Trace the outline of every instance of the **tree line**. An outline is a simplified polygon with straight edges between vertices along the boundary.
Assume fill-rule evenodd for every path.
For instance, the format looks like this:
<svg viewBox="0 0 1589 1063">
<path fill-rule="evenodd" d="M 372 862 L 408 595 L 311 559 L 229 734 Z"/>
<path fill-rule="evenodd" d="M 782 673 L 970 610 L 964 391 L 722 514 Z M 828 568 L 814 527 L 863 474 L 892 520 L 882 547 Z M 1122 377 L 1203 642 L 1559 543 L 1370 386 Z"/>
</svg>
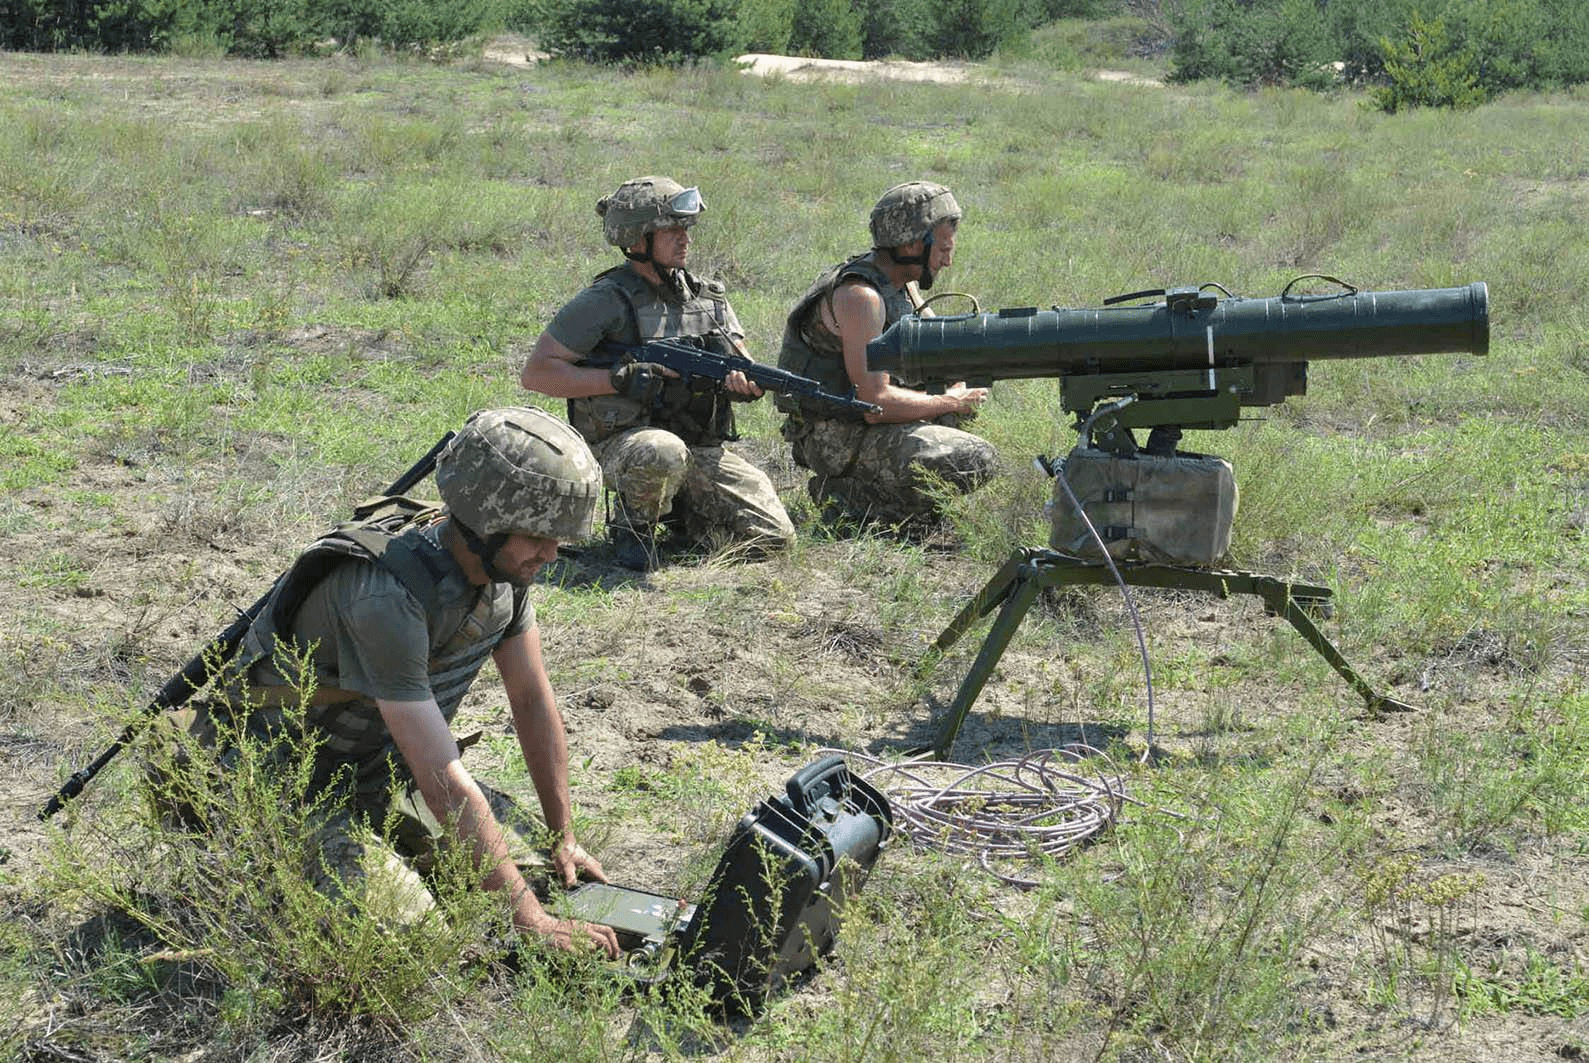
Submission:
<svg viewBox="0 0 1589 1063">
<path fill-rule="evenodd" d="M 1579 0 L 0 0 L 0 48 L 31 51 L 166 52 L 267 58 L 365 47 L 432 52 L 505 29 L 528 34 L 554 56 L 601 63 L 678 64 L 755 51 L 844 59 L 982 59 L 1059 19 L 1130 18 L 1138 23 L 1137 51 L 1167 55 L 1171 80 L 1218 79 L 1239 87 L 1288 86 L 1325 90 L 1346 84 L 1367 85 L 1376 106 L 1391 112 L 1410 106 L 1470 107 L 1512 90 L 1561 88 L 1589 81 L 1589 5 Z"/>
</svg>

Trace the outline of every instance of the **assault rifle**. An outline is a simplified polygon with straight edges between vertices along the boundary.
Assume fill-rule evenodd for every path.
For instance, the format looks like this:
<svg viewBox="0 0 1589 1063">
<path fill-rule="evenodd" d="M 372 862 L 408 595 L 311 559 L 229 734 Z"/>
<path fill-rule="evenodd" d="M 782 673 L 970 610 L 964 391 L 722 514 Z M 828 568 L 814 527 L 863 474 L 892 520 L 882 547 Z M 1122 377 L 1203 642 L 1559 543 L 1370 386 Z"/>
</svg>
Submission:
<svg viewBox="0 0 1589 1063">
<path fill-rule="evenodd" d="M 70 800 L 79 795 L 89 782 L 115 758 L 146 722 L 163 712 L 179 708 L 216 676 L 232 656 L 251 625 L 267 605 L 276 586 L 274 582 L 271 588 L 210 642 L 162 686 L 137 720 L 127 726 L 115 741 L 88 765 L 73 774 L 61 788 L 38 812 L 38 820 L 48 820 Z M 418 461 L 382 493 L 389 496 L 406 494 L 434 470 L 437 458 L 455 433 L 449 431 Z"/>
<path fill-rule="evenodd" d="M 1137 292 L 1105 300 L 1102 309 L 1020 308 L 942 317 L 906 316 L 867 345 L 868 367 L 940 387 L 959 380 L 978 386 L 1002 379 L 1059 378 L 1061 408 L 1074 416 L 1080 444 L 1061 462 L 1041 457 L 1037 463 L 1054 478 L 1050 549 L 1019 549 L 937 638 L 932 655 L 946 650 L 984 616 L 1000 611 L 940 730 L 933 752 L 944 759 L 965 716 L 1040 590 L 1057 585 L 1110 582 L 1260 597 L 1269 613 L 1284 617 L 1363 698 L 1372 713 L 1411 707 L 1373 691 L 1312 620 L 1331 613 L 1332 590 L 1254 573 L 1210 568 L 1227 547 L 1236 506 L 1235 482 L 1228 462 L 1175 449 L 1183 428 L 1222 429 L 1238 424 L 1242 408 L 1272 406 L 1305 393 L 1309 360 L 1447 353 L 1489 353 L 1488 291 L 1482 281 L 1455 288 L 1370 292 L 1318 275 L 1345 290 L 1323 294 L 1291 295 L 1299 277 L 1273 298 L 1239 298 L 1217 284 Z M 1139 448 L 1133 429 L 1150 429 L 1146 447 Z"/>
<path fill-rule="evenodd" d="M 604 340 L 592 351 L 591 364 L 610 366 L 631 362 L 644 362 L 659 365 L 677 372 L 692 391 L 702 390 L 695 381 L 707 381 L 712 386 L 722 383 L 731 372 L 738 371 L 763 390 L 783 395 L 795 395 L 845 412 L 861 414 L 880 412 L 881 407 L 856 399 L 854 387 L 847 395 L 829 392 L 817 381 L 773 366 L 755 362 L 739 354 L 720 354 L 685 339 L 667 338 L 649 341 L 635 348 Z"/>
</svg>

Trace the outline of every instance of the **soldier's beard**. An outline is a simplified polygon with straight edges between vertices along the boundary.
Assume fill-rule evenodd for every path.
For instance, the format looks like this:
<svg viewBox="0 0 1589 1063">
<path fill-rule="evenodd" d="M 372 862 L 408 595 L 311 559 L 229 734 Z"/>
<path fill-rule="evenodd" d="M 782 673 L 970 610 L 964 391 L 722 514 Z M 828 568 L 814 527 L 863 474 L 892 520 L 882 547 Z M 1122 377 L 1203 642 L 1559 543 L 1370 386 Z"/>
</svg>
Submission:
<svg viewBox="0 0 1589 1063">
<path fill-rule="evenodd" d="M 497 559 L 509 536 L 504 533 L 495 533 L 483 539 L 460 521 L 453 520 L 461 535 L 465 545 L 480 563 L 487 578 L 494 583 L 505 583 L 517 588 L 527 588 L 533 581 L 533 571 L 528 578 L 506 571 L 497 565 Z"/>
<path fill-rule="evenodd" d="M 486 545 L 490 550 L 489 556 L 481 556 L 483 567 L 488 577 L 494 582 L 508 584 L 516 588 L 527 588 L 533 581 L 534 575 L 539 566 L 535 566 L 527 576 L 508 571 L 498 566 L 497 562 L 501 548 L 507 537 L 494 535 L 487 540 Z"/>
</svg>

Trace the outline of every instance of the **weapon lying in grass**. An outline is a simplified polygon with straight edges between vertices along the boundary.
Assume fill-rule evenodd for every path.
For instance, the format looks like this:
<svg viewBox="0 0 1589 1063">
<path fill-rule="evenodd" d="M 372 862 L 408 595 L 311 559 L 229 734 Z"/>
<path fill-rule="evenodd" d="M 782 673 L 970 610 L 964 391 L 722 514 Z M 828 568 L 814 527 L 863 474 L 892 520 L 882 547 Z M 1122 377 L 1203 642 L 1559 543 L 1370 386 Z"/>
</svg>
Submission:
<svg viewBox="0 0 1589 1063">
<path fill-rule="evenodd" d="M 89 764 L 73 774 L 39 811 L 38 820 L 47 820 L 83 791 L 86 785 L 117 756 L 147 721 L 163 712 L 179 708 L 210 681 L 231 657 L 251 625 L 265 607 L 275 589 L 276 583 L 210 642 L 162 686 L 137 720 L 127 726 L 112 744 Z M 421 458 L 382 493 L 388 496 L 404 495 L 434 471 L 437 458 L 455 433 L 449 431 Z"/>
<path fill-rule="evenodd" d="M 1059 378 L 1062 410 L 1074 416 L 1080 444 L 1061 462 L 1038 459 L 1054 480 L 1049 550 L 1019 550 L 938 638 L 933 653 L 945 651 L 981 617 L 1003 606 L 939 733 L 934 751 L 943 758 L 973 702 L 1040 589 L 1065 583 L 1118 582 L 1259 596 L 1271 612 L 1283 615 L 1376 711 L 1410 708 L 1374 692 L 1311 621 L 1311 613 L 1329 613 L 1331 590 L 1250 573 L 1209 569 L 1227 550 L 1238 497 L 1232 468 L 1220 458 L 1176 450 L 1182 429 L 1225 429 L 1238 423 L 1242 408 L 1272 406 L 1306 392 L 1308 361 L 1444 353 L 1489 353 L 1488 291 L 1483 281 L 1453 288 L 1367 292 L 1322 275 L 1345 290 L 1322 294 L 1291 295 L 1295 280 L 1275 298 L 1241 298 L 1216 285 L 1145 291 L 1106 300 L 1102 309 L 1021 308 L 953 316 L 902 318 L 867 346 L 868 366 L 936 387 L 962 380 L 977 386 L 1003 379 Z M 1133 430 L 1149 429 L 1146 447 L 1139 447 Z"/>
<path fill-rule="evenodd" d="M 782 395 L 793 395 L 846 412 L 860 414 L 880 412 L 880 407 L 856 398 L 853 387 L 847 395 L 826 391 L 818 381 L 773 366 L 755 362 L 739 354 L 721 354 L 686 340 L 670 338 L 651 340 L 635 348 L 605 340 L 597 345 L 587 363 L 607 367 L 633 362 L 656 364 L 677 372 L 691 391 L 702 391 L 706 387 L 715 387 L 736 370 L 763 390 Z"/>
</svg>

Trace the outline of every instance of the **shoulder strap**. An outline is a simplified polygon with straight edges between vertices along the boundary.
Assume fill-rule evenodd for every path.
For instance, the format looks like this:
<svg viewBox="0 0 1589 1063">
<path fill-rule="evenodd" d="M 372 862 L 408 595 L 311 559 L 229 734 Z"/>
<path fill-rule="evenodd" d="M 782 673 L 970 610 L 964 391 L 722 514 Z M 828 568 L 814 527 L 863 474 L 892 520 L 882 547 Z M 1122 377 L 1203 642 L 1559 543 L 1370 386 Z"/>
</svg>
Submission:
<svg viewBox="0 0 1589 1063">
<path fill-rule="evenodd" d="M 285 631 L 312 589 L 344 561 L 355 558 L 374 561 L 391 573 L 428 612 L 433 612 L 438 601 L 438 585 L 443 575 L 428 564 L 425 556 L 397 538 L 410 529 L 431 524 L 443 514 L 439 508 L 402 496 L 377 496 L 355 507 L 355 520 L 336 527 L 305 550 L 285 575 L 272 604 L 272 621 L 276 631 Z"/>
</svg>

